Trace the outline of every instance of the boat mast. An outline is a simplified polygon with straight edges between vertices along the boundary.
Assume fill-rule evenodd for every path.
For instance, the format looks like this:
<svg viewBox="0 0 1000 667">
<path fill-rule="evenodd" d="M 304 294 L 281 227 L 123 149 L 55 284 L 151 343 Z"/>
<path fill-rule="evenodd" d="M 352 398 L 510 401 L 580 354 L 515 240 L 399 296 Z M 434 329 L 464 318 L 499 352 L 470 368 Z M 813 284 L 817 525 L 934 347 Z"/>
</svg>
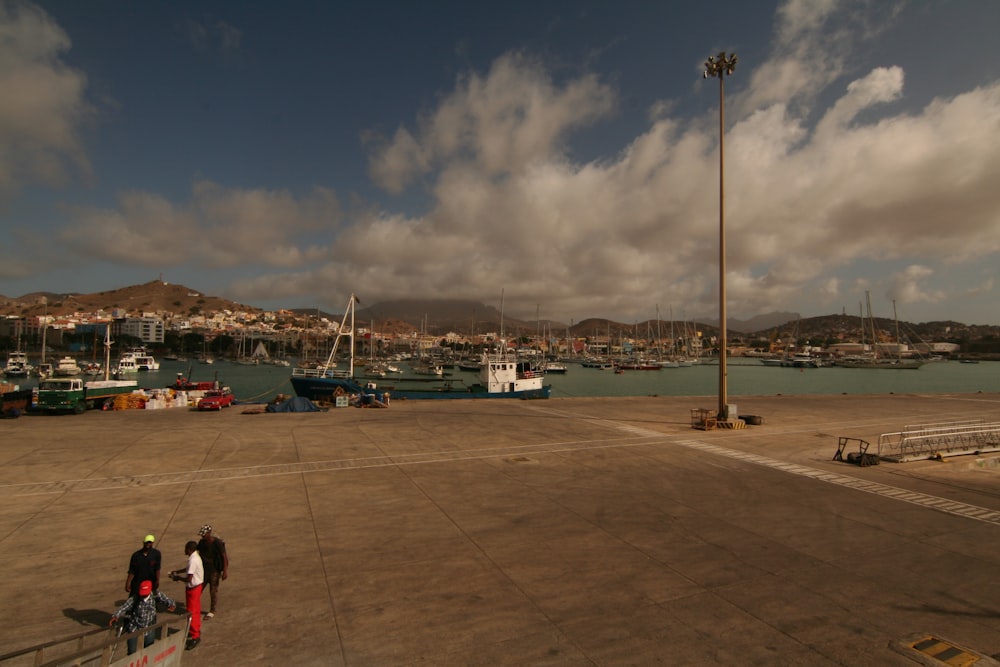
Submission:
<svg viewBox="0 0 1000 667">
<path fill-rule="evenodd" d="M 660 314 L 658 304 L 656 304 L 657 338 L 658 361 L 662 361 L 662 340 L 660 324 Z"/>
<path fill-rule="evenodd" d="M 863 311 L 863 305 L 859 300 L 859 315 L 861 343 L 861 350 L 862 356 L 865 352 L 865 325 Z"/>
<path fill-rule="evenodd" d="M 105 381 L 110 380 L 110 351 L 112 342 L 110 338 L 110 331 L 111 323 L 110 321 L 105 324 L 105 336 L 104 345 L 105 351 L 104 374 Z"/>
<path fill-rule="evenodd" d="M 901 349 L 901 345 L 899 329 L 899 325 L 896 307 L 896 302 L 894 298 L 892 301 L 895 326 L 896 343 L 897 355 L 897 361 L 902 361 Z"/>
<path fill-rule="evenodd" d="M 671 350 L 668 359 L 675 359 L 677 354 L 675 335 L 674 327 L 674 323 L 672 311 L 672 304 L 669 304 L 670 330 L 670 334 Z"/>
<path fill-rule="evenodd" d="M 872 343 L 874 358 L 879 359 L 876 331 L 876 327 L 871 307 L 870 296 L 870 291 L 866 290 L 866 303 L 867 315 L 871 328 Z"/>
<path fill-rule="evenodd" d="M 44 308 L 43 310 L 42 333 L 42 340 L 41 363 L 44 364 L 46 355 L 46 344 L 47 322 L 47 297 L 42 296 L 42 300 Z"/>
<path fill-rule="evenodd" d="M 356 297 L 352 292 L 349 303 L 349 307 L 351 319 L 350 338 L 350 343 L 351 347 L 350 351 L 349 370 L 349 377 L 354 378 L 354 367 L 355 339 L 354 335 L 355 329 L 355 305 Z"/>
<path fill-rule="evenodd" d="M 506 342 L 504 338 L 504 327 L 503 329 L 504 321 L 504 290 L 503 287 L 501 291 L 500 310 L 500 340 L 499 340 L 501 348 L 498 352 L 505 357 L 506 353 Z"/>
</svg>

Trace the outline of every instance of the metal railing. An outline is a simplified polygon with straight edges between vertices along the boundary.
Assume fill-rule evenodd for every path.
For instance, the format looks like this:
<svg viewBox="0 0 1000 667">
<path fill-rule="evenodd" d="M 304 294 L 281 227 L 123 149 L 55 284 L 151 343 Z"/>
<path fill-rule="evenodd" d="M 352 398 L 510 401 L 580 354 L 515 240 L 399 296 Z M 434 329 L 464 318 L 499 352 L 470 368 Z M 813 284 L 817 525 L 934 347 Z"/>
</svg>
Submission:
<svg viewBox="0 0 1000 667">
<path fill-rule="evenodd" d="M 350 379 L 351 376 L 349 371 L 341 369 L 320 367 L 316 368 L 294 368 L 292 372 L 292 377 L 325 378 L 333 378 Z"/>
<path fill-rule="evenodd" d="M 159 667 L 175 667 L 180 665 L 191 614 L 184 613 L 179 616 L 170 614 L 152 626 L 118 636 L 116 629 L 98 628 L 0 655 L 0 667 L 32 666 L 37 667 L 104 667 L 114 664 L 155 664 Z M 131 638 L 137 638 L 137 652 L 129 656 L 126 650 L 126 641 Z M 143 636 L 150 631 L 154 632 L 157 638 L 148 648 L 144 646 Z"/>
<path fill-rule="evenodd" d="M 966 454 L 1000 451 L 1000 422 L 989 423 L 980 419 L 905 426 L 903 431 L 881 434 L 878 443 L 878 455 L 881 459 L 900 462 L 919 460 Z"/>
</svg>

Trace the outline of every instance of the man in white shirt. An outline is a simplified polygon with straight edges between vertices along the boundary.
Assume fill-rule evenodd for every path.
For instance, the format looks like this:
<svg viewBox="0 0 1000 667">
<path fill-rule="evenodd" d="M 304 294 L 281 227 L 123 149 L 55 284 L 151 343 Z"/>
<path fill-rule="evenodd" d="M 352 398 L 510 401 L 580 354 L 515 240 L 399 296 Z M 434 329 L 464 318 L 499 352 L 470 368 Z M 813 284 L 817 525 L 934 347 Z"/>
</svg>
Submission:
<svg viewBox="0 0 1000 667">
<path fill-rule="evenodd" d="M 197 542 L 188 541 L 185 546 L 185 553 L 188 557 L 187 569 L 171 571 L 170 576 L 174 581 L 186 581 L 186 606 L 191 616 L 191 620 L 186 649 L 190 650 L 196 647 L 200 642 L 201 620 L 201 597 L 204 580 L 204 569 L 202 560 L 197 550 Z"/>
</svg>

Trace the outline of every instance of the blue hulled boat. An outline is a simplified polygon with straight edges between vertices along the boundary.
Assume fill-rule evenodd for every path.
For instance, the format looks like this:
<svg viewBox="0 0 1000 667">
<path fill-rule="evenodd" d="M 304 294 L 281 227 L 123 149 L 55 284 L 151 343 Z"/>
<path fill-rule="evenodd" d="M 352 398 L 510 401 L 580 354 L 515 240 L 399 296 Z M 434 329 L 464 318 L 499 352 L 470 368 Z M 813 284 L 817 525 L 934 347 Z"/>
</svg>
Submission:
<svg viewBox="0 0 1000 667">
<path fill-rule="evenodd" d="M 505 341 L 501 341 L 497 352 L 483 354 L 477 383 L 467 384 L 460 379 L 445 378 L 415 379 L 396 379 L 381 385 L 373 381 L 356 379 L 354 372 L 354 311 L 356 297 L 352 294 L 339 329 L 333 348 L 325 364 L 312 368 L 294 368 L 290 381 L 297 395 L 315 401 L 333 401 L 337 396 L 373 395 L 380 400 L 394 399 L 541 398 L 549 398 L 552 385 L 544 385 L 544 373 L 533 370 L 529 364 L 508 355 Z M 343 338 L 349 341 L 347 368 L 339 368 L 335 359 Z"/>
</svg>

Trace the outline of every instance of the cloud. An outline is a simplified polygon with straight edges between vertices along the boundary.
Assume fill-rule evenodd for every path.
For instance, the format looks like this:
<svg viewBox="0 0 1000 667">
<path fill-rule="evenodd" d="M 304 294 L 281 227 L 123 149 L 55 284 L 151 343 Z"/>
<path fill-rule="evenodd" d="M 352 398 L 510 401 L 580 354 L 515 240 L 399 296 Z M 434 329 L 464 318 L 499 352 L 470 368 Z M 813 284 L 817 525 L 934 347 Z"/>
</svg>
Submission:
<svg viewBox="0 0 1000 667">
<path fill-rule="evenodd" d="M 5 91 L 0 97 L 0 205 L 6 204 L 27 184 L 61 185 L 73 172 L 87 176 L 91 169 L 82 145 L 79 131 L 93 117 L 93 110 L 84 97 L 87 81 L 83 73 L 65 65 L 60 58 L 70 47 L 69 37 L 43 10 L 32 4 L 0 2 L 0 90 Z"/>
<path fill-rule="evenodd" d="M 75 246 L 96 260 L 105 260 L 133 266 L 168 267 L 188 264 L 205 267 L 259 266 L 277 268 L 297 267 L 319 261 L 329 255 L 328 245 L 340 222 L 341 212 L 336 196 L 329 190 L 318 188 L 305 196 L 297 198 L 287 191 L 224 188 L 212 182 L 205 181 L 194 184 L 191 202 L 179 207 L 156 193 L 130 192 L 120 195 L 117 209 L 79 207 L 74 212 L 75 223 L 60 230 L 59 238 L 62 243 Z"/>
<path fill-rule="evenodd" d="M 195 51 L 202 53 L 210 53 L 217 50 L 226 60 L 235 60 L 240 56 L 243 34 L 241 30 L 227 21 L 221 20 L 205 23 L 189 19 L 182 23 L 180 30 Z"/>
<path fill-rule="evenodd" d="M 733 106 L 747 113 L 776 104 L 791 108 L 798 114 L 807 115 L 820 93 L 843 76 L 849 67 L 849 61 L 859 42 L 873 39 L 892 25 L 892 19 L 900 10 L 901 4 L 896 2 L 871 3 L 866 0 L 788 0 L 779 5 L 776 14 L 775 33 L 769 58 L 752 70 L 750 88 Z"/>
<path fill-rule="evenodd" d="M 927 290 L 920 283 L 934 274 L 933 270 L 928 267 L 919 265 L 910 265 L 901 272 L 895 273 L 889 278 L 889 288 L 886 295 L 887 299 L 904 304 L 910 304 L 924 302 L 934 303 L 939 302 L 946 298 L 947 294 L 941 290 Z"/>
<path fill-rule="evenodd" d="M 574 141 L 599 130 L 619 110 L 619 92 L 594 72 L 558 77 L 541 62 L 522 53 L 506 53 L 484 72 L 465 72 L 427 108 L 389 136 L 366 134 L 371 180 L 394 196 L 341 208 L 337 195 L 325 188 L 298 193 L 280 189 L 226 187 L 209 180 L 193 184 L 189 200 L 176 203 L 152 191 L 122 193 L 114 207 L 76 207 L 57 239 L 83 256 L 140 267 L 213 266 L 255 275 L 234 284 L 232 293 L 242 300 L 326 297 L 338 304 L 353 290 L 370 301 L 418 295 L 487 300 L 504 290 L 510 311 L 568 320 L 603 315 L 642 320 L 672 305 L 677 316 L 712 317 L 718 305 L 719 163 L 717 124 L 680 115 L 683 105 L 658 106 L 618 150 L 591 161 L 577 159 Z M 780 6 L 771 56 L 763 63 L 742 62 L 727 90 L 725 215 L 729 312 L 736 318 L 806 303 L 818 312 L 840 309 L 870 288 L 904 303 L 939 303 L 956 295 L 940 287 L 944 267 L 978 261 L 987 266 L 1000 250 L 1000 140 L 1000 83 L 994 82 L 917 107 L 907 100 L 905 69 L 887 62 L 856 71 L 852 55 L 859 41 L 888 29 L 895 5 L 801 0 Z M 812 47 L 825 53 L 822 65 L 808 65 Z M 979 294 L 993 290 L 991 277 L 980 285 Z M 904 268 L 885 281 L 888 265 Z"/>
<path fill-rule="evenodd" d="M 993 276 L 987 276 L 976 286 L 965 291 L 964 296 L 969 297 L 973 297 L 991 293 L 995 286 L 995 280 Z"/>
<path fill-rule="evenodd" d="M 369 171 L 379 186 L 397 194 L 417 176 L 424 174 L 444 162 L 468 162 L 465 167 L 479 170 L 489 177 L 498 177 L 518 171 L 536 160 L 549 158 L 552 153 L 561 151 L 564 139 L 571 130 L 587 125 L 608 114 L 614 107 L 615 95 L 593 75 L 586 75 L 558 87 L 541 64 L 521 54 L 512 53 L 499 57 L 485 76 L 472 73 L 459 79 L 455 90 L 433 112 L 421 117 L 416 135 L 400 127 L 391 141 L 374 136 L 367 138 L 373 146 Z"/>
<path fill-rule="evenodd" d="M 556 84 L 534 61 L 510 54 L 499 59 L 485 76 L 467 75 L 420 120 L 417 133 L 403 129 L 372 152 L 372 173 L 382 186 L 397 192 L 421 175 L 434 204 L 424 215 L 409 216 L 377 211 L 353 222 L 331 250 L 336 260 L 324 269 L 329 281 L 374 280 L 380 298 L 419 294 L 479 298 L 505 288 L 509 301 L 527 309 L 542 299 L 560 303 L 563 319 L 610 311 L 650 317 L 657 303 L 682 304 L 693 312 L 712 313 L 717 303 L 718 161 L 715 127 L 660 114 L 614 158 L 575 164 L 563 147 L 575 128 L 605 118 L 615 107 L 614 91 L 590 75 Z M 912 268 L 894 278 L 891 291 L 900 302 L 938 302 L 945 293 L 923 285 L 933 278 L 933 263 L 987 256 L 1000 250 L 1000 205 L 993 194 L 1000 167 L 1000 95 L 1000 85 L 987 86 L 904 113 L 885 111 L 886 104 L 904 98 L 904 73 L 900 66 L 877 67 L 846 83 L 821 113 L 793 103 L 803 90 L 794 87 L 735 117 L 727 133 L 727 188 L 728 292 L 733 315 L 785 309 L 803 299 L 840 308 L 847 289 L 861 289 L 872 277 L 856 276 L 852 285 L 830 275 L 847 272 L 860 261 L 910 260 Z M 834 17 L 827 11 L 796 17 L 787 41 L 804 40 Z"/>
<path fill-rule="evenodd" d="M 543 123 L 530 114 L 504 113 L 488 138 L 480 137 L 478 120 L 495 118 L 483 99 L 501 100 L 500 109 L 524 108 L 509 102 L 546 79 L 534 63 L 506 57 L 474 85 L 461 83 L 424 122 L 418 136 L 401 131 L 393 145 L 375 155 L 373 162 L 398 176 L 397 187 L 416 172 L 432 172 L 433 210 L 418 219 L 386 216 L 351 230 L 352 258 L 363 263 L 367 252 L 396 237 L 422 250 L 407 260 L 422 269 L 413 276 L 387 266 L 383 292 L 483 294 L 491 281 L 503 281 L 509 294 L 523 293 L 579 305 L 606 302 L 585 311 L 651 312 L 655 302 L 668 301 L 711 312 L 717 280 L 707 268 L 717 262 L 717 156 L 714 133 L 697 123 L 668 118 L 656 120 L 612 161 L 572 164 L 555 139 L 566 136 L 582 119 L 601 119 L 614 104 L 608 91 L 591 77 L 545 87 L 547 101 L 578 100 L 573 115 L 554 113 L 557 122 Z M 810 130 L 807 113 L 786 106 L 798 92 L 737 117 L 727 134 L 727 233 L 729 244 L 729 294 L 737 314 L 781 308 L 807 290 L 818 300 L 840 306 L 842 283 L 829 275 L 862 259 L 923 258 L 908 272 L 896 277 L 893 289 L 900 301 L 940 302 L 944 292 L 919 286 L 933 274 L 926 262 L 960 261 L 1000 251 L 1000 204 L 992 194 L 1000 172 L 1000 129 L 1000 85 L 985 86 L 953 98 L 942 98 L 915 112 L 890 114 L 879 109 L 905 95 L 902 68 L 879 66 L 847 84 Z M 436 257 L 446 268 L 433 272 L 421 257 Z M 490 95 L 472 97 L 471 90 L 490 90 Z M 802 23 L 821 25 L 820 16 Z"/>
</svg>

